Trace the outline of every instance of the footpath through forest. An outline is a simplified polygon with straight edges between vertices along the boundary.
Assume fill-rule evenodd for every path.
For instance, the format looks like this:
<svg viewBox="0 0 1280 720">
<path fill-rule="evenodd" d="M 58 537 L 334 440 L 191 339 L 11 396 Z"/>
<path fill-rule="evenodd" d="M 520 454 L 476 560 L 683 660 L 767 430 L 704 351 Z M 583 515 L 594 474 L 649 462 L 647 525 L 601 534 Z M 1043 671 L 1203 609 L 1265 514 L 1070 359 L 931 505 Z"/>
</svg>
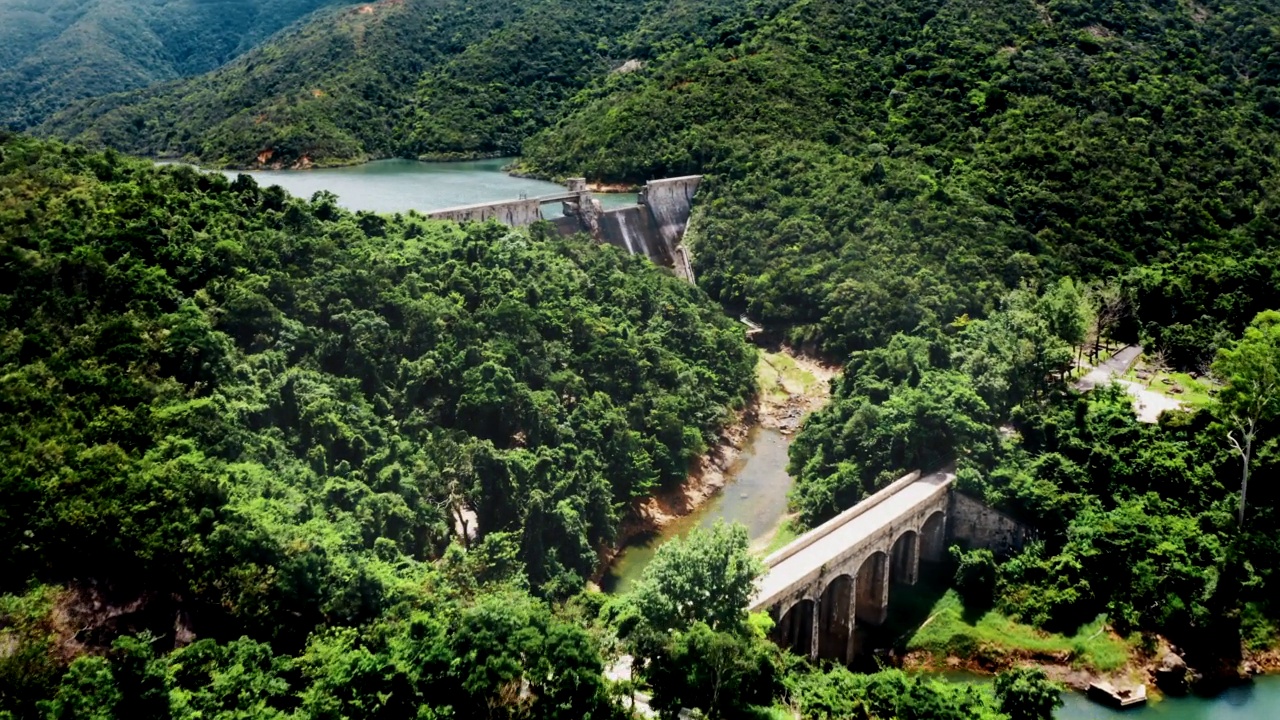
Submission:
<svg viewBox="0 0 1280 720">
<path fill-rule="evenodd" d="M 1076 384 L 1076 388 L 1084 393 L 1114 382 L 1119 383 L 1135 400 L 1135 411 L 1139 420 L 1146 423 L 1156 423 L 1163 411 L 1180 409 L 1184 406 L 1180 401 L 1149 389 L 1138 383 L 1122 379 L 1138 360 L 1144 349 L 1137 345 L 1130 345 L 1123 348 L 1082 377 Z"/>
</svg>

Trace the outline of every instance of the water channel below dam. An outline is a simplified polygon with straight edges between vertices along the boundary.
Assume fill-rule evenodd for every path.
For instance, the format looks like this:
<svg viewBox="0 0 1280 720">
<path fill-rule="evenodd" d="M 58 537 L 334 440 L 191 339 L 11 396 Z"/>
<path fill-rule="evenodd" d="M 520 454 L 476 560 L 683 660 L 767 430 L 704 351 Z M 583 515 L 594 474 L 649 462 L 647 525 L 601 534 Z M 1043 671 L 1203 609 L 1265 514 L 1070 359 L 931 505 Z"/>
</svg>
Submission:
<svg viewBox="0 0 1280 720">
<path fill-rule="evenodd" d="M 551 194 L 563 191 L 561 186 L 544 181 L 513 177 L 501 171 L 511 159 L 495 159 L 470 162 L 430 163 L 402 160 L 387 160 L 344 168 L 245 172 L 263 186 L 278 185 L 298 197 L 308 198 L 321 189 L 338 195 L 339 204 L 350 210 L 389 213 L 413 211 L 426 212 L 464 205 Z M 753 428 L 738 459 L 728 472 L 726 486 L 699 510 L 666 526 L 656 535 L 624 550 L 603 582 L 609 592 L 625 592 L 632 587 L 661 544 L 696 527 L 707 527 L 718 519 L 745 524 L 754 545 L 765 544 L 779 527 L 786 510 L 786 496 L 793 483 L 785 470 L 791 437 L 770 428 Z M 1057 720 L 1265 720 L 1280 720 L 1280 677 L 1265 677 L 1213 697 L 1170 698 L 1122 713 L 1093 703 L 1076 692 L 1065 694 L 1066 706 L 1057 712 Z M 636 203 L 634 194 L 596 194 L 607 209 Z M 559 213 L 558 203 L 543 208 L 549 219 Z"/>
<path fill-rule="evenodd" d="M 673 538 L 683 536 L 696 527 L 709 527 L 719 520 L 744 524 L 754 545 L 774 535 L 786 513 L 787 495 L 793 482 L 786 470 L 791 438 L 774 429 L 755 426 L 750 432 L 740 455 L 726 474 L 726 485 L 708 502 L 691 514 L 673 521 L 654 536 L 626 548 L 617 558 L 602 584 L 606 592 L 625 593 L 632 587 L 656 553 L 658 547 Z"/>
<path fill-rule="evenodd" d="M 1280 720 L 1280 676 L 1261 676 L 1251 682 L 1232 687 L 1214 696 L 1163 697 L 1136 708 L 1120 710 L 1100 705 L 1078 692 L 1063 692 L 1064 706 L 1054 715 L 1056 720 Z M 947 682 L 989 684 L 992 678 L 965 672 L 948 672 L 940 674 Z"/>
</svg>

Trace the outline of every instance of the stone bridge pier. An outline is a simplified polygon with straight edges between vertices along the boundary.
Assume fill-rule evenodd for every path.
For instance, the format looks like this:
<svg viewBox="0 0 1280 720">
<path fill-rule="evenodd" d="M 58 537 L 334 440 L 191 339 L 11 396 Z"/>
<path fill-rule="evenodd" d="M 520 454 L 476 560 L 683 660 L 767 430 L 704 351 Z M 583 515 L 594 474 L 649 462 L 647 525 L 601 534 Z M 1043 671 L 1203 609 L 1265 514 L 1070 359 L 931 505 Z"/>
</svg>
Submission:
<svg viewBox="0 0 1280 720">
<path fill-rule="evenodd" d="M 948 544 L 954 540 L 1006 550 L 1024 543 L 1028 530 L 1010 518 L 967 498 L 958 499 L 952 488 L 954 474 L 946 471 L 922 477 L 919 472 L 910 474 L 800 538 L 766 559 L 767 573 L 752 603 L 753 611 L 768 611 L 776 622 L 771 639 L 799 654 L 851 663 L 859 649 L 859 633 L 883 624 L 888 617 L 891 589 L 915 586 L 924 570 L 945 560 Z"/>
</svg>

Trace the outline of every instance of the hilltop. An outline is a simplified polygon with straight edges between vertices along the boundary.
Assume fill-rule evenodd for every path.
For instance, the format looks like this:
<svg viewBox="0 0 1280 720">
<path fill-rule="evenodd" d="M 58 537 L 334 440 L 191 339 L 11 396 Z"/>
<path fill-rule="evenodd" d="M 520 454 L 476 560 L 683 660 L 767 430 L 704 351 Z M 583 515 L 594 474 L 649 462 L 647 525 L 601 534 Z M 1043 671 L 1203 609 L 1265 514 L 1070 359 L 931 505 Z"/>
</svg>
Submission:
<svg viewBox="0 0 1280 720">
<path fill-rule="evenodd" d="M 631 68 L 669 45 L 718 37 L 716 27 L 746 4 L 744 0 L 702 1 L 673 6 L 658 2 L 539 0 L 527 3 L 449 0 L 385 0 L 328 13 L 277 37 L 226 66 L 199 77 L 77 104 L 39 128 L 41 133 L 140 155 L 181 157 L 221 166 L 340 164 L 390 156 L 448 158 L 517 154 L 524 140 L 557 119 L 566 103 L 593 79 Z"/>
<path fill-rule="evenodd" d="M 134 2 L 127 0 L 0 0 L 0 125 L 22 130 L 38 124 L 70 103 L 85 98 L 134 89 L 210 71 L 261 43 L 269 36 L 318 9 L 338 3 L 342 0 L 227 0 L 215 3 L 192 0 Z"/>
</svg>

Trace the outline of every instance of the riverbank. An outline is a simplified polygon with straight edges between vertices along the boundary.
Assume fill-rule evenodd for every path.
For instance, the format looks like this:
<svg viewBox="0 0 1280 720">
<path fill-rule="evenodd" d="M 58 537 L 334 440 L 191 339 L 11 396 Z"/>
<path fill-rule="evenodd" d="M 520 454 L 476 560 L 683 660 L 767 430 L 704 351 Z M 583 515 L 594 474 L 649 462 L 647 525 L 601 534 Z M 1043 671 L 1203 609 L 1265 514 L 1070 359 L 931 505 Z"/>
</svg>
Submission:
<svg viewBox="0 0 1280 720">
<path fill-rule="evenodd" d="M 703 509 L 716 498 L 733 479 L 733 473 L 738 470 L 753 433 L 763 429 L 789 436 L 799 429 L 808 413 L 821 407 L 828 401 L 830 380 L 839 372 L 837 368 L 782 348 L 776 351 L 762 353 L 757 369 L 759 391 L 756 396 L 723 432 L 717 442 L 692 468 L 685 482 L 634 504 L 620 526 L 616 542 L 601 552 L 598 569 L 593 581 L 599 584 L 629 548 L 658 539 L 671 527 Z M 775 440 L 775 454 L 781 456 L 777 464 L 785 464 L 784 446 Z M 768 535 L 775 534 L 784 516 L 779 516 L 771 525 Z"/>
<path fill-rule="evenodd" d="M 1160 636 L 1122 638 L 1101 615 L 1071 636 L 1045 632 L 1015 621 L 994 610 L 978 613 L 967 612 L 954 589 L 936 593 L 926 588 L 920 595 L 937 598 L 928 607 L 928 616 L 904 632 L 893 629 L 905 654 L 894 659 L 903 669 L 919 672 L 964 672 L 988 676 L 1013 667 L 1037 667 L 1062 686 L 1084 693 L 1092 683 L 1103 681 L 1122 687 L 1145 685 L 1152 699 L 1160 697 L 1162 684 L 1168 691 L 1178 689 L 1168 681 L 1174 677 L 1186 678 L 1185 691 L 1218 691 L 1261 674 L 1280 672 L 1280 652 L 1248 653 L 1238 665 L 1227 664 L 1217 668 L 1201 667 L 1188 669 L 1178 649 Z M 907 598 L 906 606 L 912 607 L 912 598 Z"/>
</svg>

